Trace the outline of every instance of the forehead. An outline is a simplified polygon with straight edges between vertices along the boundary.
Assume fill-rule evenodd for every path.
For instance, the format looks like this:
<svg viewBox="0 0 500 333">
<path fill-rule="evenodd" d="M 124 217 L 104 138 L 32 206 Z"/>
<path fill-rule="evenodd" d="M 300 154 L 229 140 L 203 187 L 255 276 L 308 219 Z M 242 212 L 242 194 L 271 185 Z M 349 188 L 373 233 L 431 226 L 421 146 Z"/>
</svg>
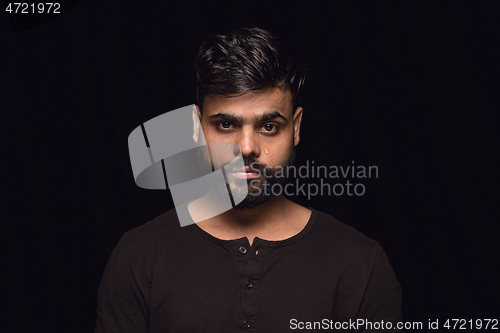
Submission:
<svg viewBox="0 0 500 333">
<path fill-rule="evenodd" d="M 291 118 L 292 114 L 292 96 L 289 89 L 284 90 L 278 87 L 263 91 L 253 92 L 237 97 L 229 97 L 217 95 L 205 97 L 203 104 L 203 117 L 208 116 L 222 112 L 232 115 L 241 117 L 245 119 L 250 119 L 268 113 L 277 111 L 287 118 Z"/>
</svg>

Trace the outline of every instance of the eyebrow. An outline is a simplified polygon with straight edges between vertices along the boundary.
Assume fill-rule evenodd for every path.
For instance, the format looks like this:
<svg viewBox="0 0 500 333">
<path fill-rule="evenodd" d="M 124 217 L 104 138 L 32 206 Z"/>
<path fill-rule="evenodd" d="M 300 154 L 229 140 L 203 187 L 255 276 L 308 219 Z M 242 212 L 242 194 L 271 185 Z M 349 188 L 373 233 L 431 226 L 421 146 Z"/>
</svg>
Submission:
<svg viewBox="0 0 500 333">
<path fill-rule="evenodd" d="M 247 120 L 240 116 L 236 116 L 221 112 L 218 113 L 213 115 L 208 116 L 210 117 L 208 118 L 214 119 L 218 119 L 228 121 L 237 122 L 245 124 L 249 124 L 252 122 Z M 257 116 L 253 118 L 254 123 L 255 122 L 260 122 L 269 120 L 277 118 L 280 118 L 287 122 L 287 120 L 281 113 L 277 111 L 273 111 L 273 112 L 262 114 L 264 115 Z"/>
</svg>

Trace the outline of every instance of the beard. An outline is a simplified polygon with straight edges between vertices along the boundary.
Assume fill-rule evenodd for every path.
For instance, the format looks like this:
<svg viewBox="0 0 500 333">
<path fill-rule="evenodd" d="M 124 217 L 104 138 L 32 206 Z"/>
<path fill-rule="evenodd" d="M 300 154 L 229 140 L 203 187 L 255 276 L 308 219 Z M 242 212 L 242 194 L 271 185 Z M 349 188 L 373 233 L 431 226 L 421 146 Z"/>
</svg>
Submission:
<svg viewBox="0 0 500 333">
<path fill-rule="evenodd" d="M 259 179 L 254 179 L 238 180 L 233 182 L 225 176 L 226 182 L 217 181 L 209 175 L 212 171 L 223 167 L 224 173 L 228 173 L 235 168 L 233 164 L 229 163 L 218 166 L 214 166 L 211 161 L 207 149 L 199 149 L 198 160 L 202 170 L 207 176 L 210 185 L 221 198 L 226 198 L 228 193 L 233 198 L 245 198 L 236 205 L 233 204 L 234 209 L 243 210 L 254 208 L 266 202 L 273 194 L 271 189 L 277 184 L 281 186 L 287 182 L 286 171 L 289 166 L 292 166 L 295 160 L 295 145 L 292 143 L 292 149 L 287 159 L 284 164 L 272 167 L 264 163 L 258 161 L 252 157 L 243 158 L 244 165 L 249 167 L 253 172 L 258 172 L 262 175 Z M 280 171 L 280 176 L 275 175 Z M 264 177 L 261 181 L 262 176 Z"/>
<path fill-rule="evenodd" d="M 292 146 L 292 149 L 285 163 L 274 167 L 269 166 L 252 158 L 244 158 L 245 165 L 250 167 L 253 171 L 258 172 L 265 177 L 263 181 L 256 179 L 247 179 L 248 190 L 248 194 L 243 201 L 242 201 L 233 208 L 240 210 L 250 209 L 265 203 L 270 197 L 274 195 L 272 189 L 275 185 L 282 187 L 288 179 L 284 176 L 288 173 L 283 171 L 292 166 L 295 160 L 295 146 Z M 275 176 L 279 171 L 281 176 Z"/>
</svg>

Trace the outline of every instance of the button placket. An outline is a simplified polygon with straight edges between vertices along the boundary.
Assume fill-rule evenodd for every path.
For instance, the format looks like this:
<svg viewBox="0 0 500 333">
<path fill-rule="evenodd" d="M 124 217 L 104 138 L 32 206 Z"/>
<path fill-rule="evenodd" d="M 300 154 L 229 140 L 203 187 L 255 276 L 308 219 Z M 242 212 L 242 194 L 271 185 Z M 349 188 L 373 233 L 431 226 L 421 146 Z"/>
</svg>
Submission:
<svg viewBox="0 0 500 333">
<path fill-rule="evenodd" d="M 238 271 L 240 279 L 239 300 L 239 316 L 241 332 L 256 332 L 258 324 L 257 319 L 258 304 L 259 294 L 258 281 L 260 277 L 263 265 L 263 260 L 265 256 L 260 255 L 263 253 L 260 248 L 258 240 L 252 246 L 244 245 L 237 247 L 237 253 Z"/>
</svg>

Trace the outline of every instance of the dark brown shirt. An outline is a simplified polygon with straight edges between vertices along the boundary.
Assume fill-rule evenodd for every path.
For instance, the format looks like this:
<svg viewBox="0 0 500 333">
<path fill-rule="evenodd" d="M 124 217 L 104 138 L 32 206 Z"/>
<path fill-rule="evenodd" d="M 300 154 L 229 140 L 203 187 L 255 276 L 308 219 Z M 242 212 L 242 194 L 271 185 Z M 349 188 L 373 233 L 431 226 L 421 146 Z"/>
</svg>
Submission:
<svg viewBox="0 0 500 333">
<path fill-rule="evenodd" d="M 273 333 L 301 331 L 300 327 L 309 332 L 335 331 L 335 327 L 345 329 L 340 331 L 363 331 L 368 327 L 366 321 L 376 324 L 391 322 L 393 333 L 400 318 L 401 296 L 400 285 L 381 246 L 375 241 L 328 215 L 310 208 L 313 212 L 305 228 L 295 236 L 281 241 L 268 241 L 258 238 L 250 245 L 247 238 L 226 241 L 213 237 L 195 224 L 181 228 L 175 210 L 168 211 L 151 221 L 124 234 L 112 254 L 104 273 L 98 294 L 97 322 L 95 332 L 203 333 L 266 332 Z M 355 320 L 364 320 L 366 324 L 354 327 Z"/>
</svg>

